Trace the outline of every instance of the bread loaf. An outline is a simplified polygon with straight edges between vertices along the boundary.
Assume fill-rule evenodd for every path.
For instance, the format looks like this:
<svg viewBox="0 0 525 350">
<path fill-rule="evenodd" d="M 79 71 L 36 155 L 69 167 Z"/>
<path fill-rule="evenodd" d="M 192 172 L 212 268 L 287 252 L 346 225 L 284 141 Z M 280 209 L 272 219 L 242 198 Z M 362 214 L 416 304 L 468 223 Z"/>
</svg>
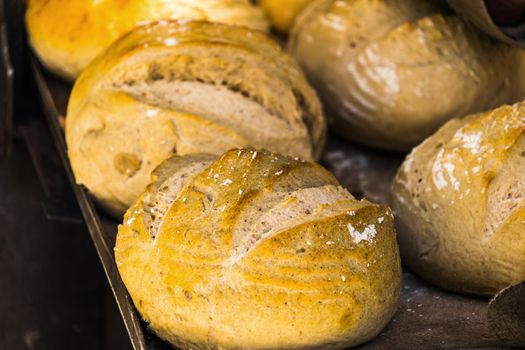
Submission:
<svg viewBox="0 0 525 350">
<path fill-rule="evenodd" d="M 267 30 L 268 24 L 263 12 L 246 0 L 140 0 L 106 0 L 102 1 L 84 0 L 28 0 L 26 22 L 31 45 L 44 65 L 53 72 L 68 80 L 73 81 L 95 56 L 119 37 L 141 23 L 164 19 L 178 19 L 203 20 L 240 25 L 260 30 Z"/>
<path fill-rule="evenodd" d="M 336 349 L 363 343 L 378 334 L 395 312 L 400 288 L 400 265 L 391 212 L 386 206 L 374 205 L 365 200 L 357 200 L 341 187 L 330 173 L 316 164 L 280 156 L 264 150 L 231 150 L 213 162 L 207 155 L 176 156 L 163 162 L 153 175 L 153 182 L 128 211 L 118 232 L 115 255 L 120 274 L 137 308 L 152 330 L 162 338 L 183 349 Z"/>
<path fill-rule="evenodd" d="M 261 33 L 238 27 L 202 22 L 172 22 L 164 21 L 139 27 L 116 42 L 89 65 L 74 85 L 69 102 L 66 121 L 66 138 L 70 160 L 77 182 L 86 186 L 104 207 L 116 215 L 121 215 L 145 188 L 152 170 L 163 160 L 173 154 L 182 155 L 196 153 L 220 154 L 229 149 L 249 145 L 311 160 L 319 156 L 324 142 L 325 126 L 319 101 L 298 67 L 274 42 Z"/>
<path fill-rule="evenodd" d="M 510 106 L 504 106 L 492 111 L 451 120 L 436 133 L 416 148 L 407 158 L 395 178 L 393 188 L 393 203 L 398 225 L 398 235 L 402 256 L 409 267 L 426 279 L 447 290 L 483 295 L 493 295 L 504 287 L 525 281 L 525 102 Z"/>
<path fill-rule="evenodd" d="M 283 34 L 287 34 L 292 26 L 295 19 L 299 14 L 312 0 L 259 0 L 258 2 L 263 10 L 265 11 L 274 29 Z"/>
<path fill-rule="evenodd" d="M 289 51 L 296 57 L 319 92 L 327 110 L 327 115 L 333 118 L 334 130 L 348 138 L 370 146 L 394 150 L 408 150 L 419 143 L 450 119 L 485 110 L 507 103 L 513 103 L 525 99 L 525 51 L 497 42 L 438 6 L 439 1 L 401 0 L 384 1 L 378 0 L 317 0 L 298 16 L 290 36 Z"/>
</svg>

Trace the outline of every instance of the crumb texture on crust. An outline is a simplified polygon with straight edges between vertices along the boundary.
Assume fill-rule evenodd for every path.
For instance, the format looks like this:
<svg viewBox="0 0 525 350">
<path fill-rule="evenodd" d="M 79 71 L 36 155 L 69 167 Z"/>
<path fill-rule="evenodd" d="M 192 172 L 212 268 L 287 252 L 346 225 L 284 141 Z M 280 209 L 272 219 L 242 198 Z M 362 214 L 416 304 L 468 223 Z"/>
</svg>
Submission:
<svg viewBox="0 0 525 350">
<path fill-rule="evenodd" d="M 435 134 L 413 150 L 400 169 L 393 183 L 393 205 L 397 215 L 398 237 L 403 258 L 410 267 L 428 280 L 448 290 L 483 295 L 493 295 L 505 287 L 525 280 L 525 151 L 525 102 L 509 106 L 503 106 L 492 111 L 451 120 Z"/>
<path fill-rule="evenodd" d="M 137 308 L 153 331 L 176 346 L 197 349 L 262 349 L 295 348 L 309 349 L 342 348 L 362 343 L 377 335 L 392 317 L 397 307 L 401 280 L 400 263 L 390 208 L 354 198 L 340 186 L 333 176 L 319 165 L 261 150 L 239 149 L 227 152 L 215 161 L 203 158 L 186 161 L 187 156 L 176 156 L 165 161 L 154 175 L 154 182 L 128 211 L 118 233 L 115 253 L 118 269 Z M 151 206 L 152 198 L 161 198 L 160 205 Z M 157 225 L 151 226 L 152 220 L 159 220 Z"/>
<path fill-rule="evenodd" d="M 337 132 L 348 138 L 373 147 L 396 150 L 409 150 L 429 136 L 450 119 L 494 108 L 503 104 L 521 101 L 525 98 L 525 51 L 496 41 L 441 7 L 438 1 L 398 0 L 318 0 L 308 7 L 297 19 L 290 35 L 289 50 L 297 59 L 318 91 Z"/>
<path fill-rule="evenodd" d="M 201 20 L 243 26 L 267 32 L 268 23 L 261 9 L 253 5 L 247 0 L 129 0 L 105 0 L 101 1 L 83 0 L 29 0 L 26 15 L 26 23 L 31 45 L 44 65 L 52 72 L 70 81 L 74 81 L 83 69 L 105 48 L 118 38 L 138 25 L 151 21 L 168 19 Z"/>
<path fill-rule="evenodd" d="M 243 28 L 202 22 L 161 21 L 138 27 L 114 43 L 90 64 L 75 83 L 69 102 L 66 121 L 66 137 L 68 152 L 77 182 L 86 186 L 107 210 L 120 217 L 147 185 L 151 171 L 163 160 L 174 154 L 181 155 L 205 153 L 218 155 L 229 149 L 248 146 L 262 148 L 308 160 L 319 157 L 325 138 L 325 122 L 318 98 L 295 62 L 264 34 Z"/>
</svg>

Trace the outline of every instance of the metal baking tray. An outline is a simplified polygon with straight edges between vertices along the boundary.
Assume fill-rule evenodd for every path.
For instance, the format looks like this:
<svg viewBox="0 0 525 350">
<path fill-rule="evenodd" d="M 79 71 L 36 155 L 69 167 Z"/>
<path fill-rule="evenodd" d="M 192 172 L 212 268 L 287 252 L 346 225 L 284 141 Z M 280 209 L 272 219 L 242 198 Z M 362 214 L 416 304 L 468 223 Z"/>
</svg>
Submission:
<svg viewBox="0 0 525 350">
<path fill-rule="evenodd" d="M 496 349 L 503 348 L 503 343 L 490 331 L 486 321 L 488 300 L 446 293 L 427 284 L 409 272 L 404 272 L 402 292 L 398 310 L 394 318 L 377 338 L 359 347 L 359 349 L 453 349 Z M 62 124 L 71 87 L 47 74 L 36 60 L 32 58 L 32 68 L 46 118 L 62 162 L 73 188 L 85 221 L 111 287 L 130 338 L 134 350 L 163 350 L 172 348 L 147 330 L 147 325 L 141 320 L 119 275 L 114 259 L 113 250 L 118 223 L 97 209 L 85 188 L 76 184 L 67 156 Z M 331 134 L 321 163 L 334 173 L 343 185 L 358 197 L 365 196 L 375 202 L 387 202 L 390 183 L 397 168 L 404 158 L 402 154 L 387 154 L 355 146 Z"/>
<path fill-rule="evenodd" d="M 5 19 L 5 12 L 4 1 L 0 0 L 0 156 L 3 156 L 10 152 L 11 144 L 13 111 L 14 95 L 14 71 L 12 66 L 8 43 L 7 30 L 7 25 Z"/>
</svg>

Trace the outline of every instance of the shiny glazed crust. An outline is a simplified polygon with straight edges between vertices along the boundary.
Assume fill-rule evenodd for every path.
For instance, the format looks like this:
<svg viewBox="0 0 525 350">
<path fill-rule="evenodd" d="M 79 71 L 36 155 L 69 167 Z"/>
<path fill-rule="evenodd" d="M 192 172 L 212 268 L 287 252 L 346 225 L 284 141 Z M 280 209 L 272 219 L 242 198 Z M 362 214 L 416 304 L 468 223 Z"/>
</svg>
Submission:
<svg viewBox="0 0 525 350">
<path fill-rule="evenodd" d="M 308 349 L 343 348 L 364 342 L 378 334 L 395 312 L 400 289 L 401 273 L 391 211 L 385 206 L 374 205 L 365 200 L 358 201 L 339 185 L 332 175 L 316 164 L 280 156 L 264 150 L 231 150 L 213 162 L 203 155 L 188 161 L 187 156 L 174 157 L 164 162 L 153 176 L 153 183 L 128 211 L 119 229 L 115 251 L 117 266 L 139 312 L 159 336 L 184 349 Z"/>
<path fill-rule="evenodd" d="M 496 42 L 475 28 L 437 6 L 438 1 L 400 0 L 385 1 L 381 0 L 317 0 L 299 16 L 290 35 L 289 50 L 305 70 L 310 80 L 317 88 L 335 126 L 334 130 L 351 139 L 370 146 L 395 150 L 409 150 L 434 132 L 449 119 L 519 101 L 525 97 L 525 51 Z"/>
<path fill-rule="evenodd" d="M 267 31 L 268 23 L 261 10 L 253 5 L 247 0 L 169 0 L 106 0 L 102 1 L 82 0 L 29 0 L 26 17 L 26 21 L 31 45 L 45 66 L 54 73 L 72 82 L 92 59 L 119 37 L 136 26 L 145 22 L 166 19 L 204 20 L 246 26 L 254 29 Z"/>
<path fill-rule="evenodd" d="M 493 295 L 504 287 L 525 280 L 525 102 L 510 106 L 504 106 L 492 111 L 452 120 L 414 150 L 407 158 L 398 173 L 393 185 L 393 204 L 397 219 L 398 235 L 402 256 L 408 266 L 426 279 L 445 289 L 458 292 L 485 295 Z"/>
</svg>

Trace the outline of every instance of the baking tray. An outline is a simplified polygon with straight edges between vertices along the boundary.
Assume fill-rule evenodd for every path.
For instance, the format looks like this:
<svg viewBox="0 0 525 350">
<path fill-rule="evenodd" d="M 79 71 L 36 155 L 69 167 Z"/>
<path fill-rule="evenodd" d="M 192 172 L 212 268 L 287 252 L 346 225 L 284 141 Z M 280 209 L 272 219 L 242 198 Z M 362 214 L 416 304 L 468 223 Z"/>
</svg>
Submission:
<svg viewBox="0 0 525 350">
<path fill-rule="evenodd" d="M 491 333 L 487 324 L 487 299 L 475 298 L 446 293 L 427 284 L 409 272 L 404 272 L 402 291 L 398 311 L 393 319 L 378 337 L 358 348 L 363 349 L 503 349 L 503 343 Z M 111 287 L 130 338 L 134 350 L 166 350 L 172 348 L 147 330 L 147 325 L 140 318 L 120 278 L 114 259 L 113 250 L 118 223 L 98 210 L 84 187 L 76 185 L 67 156 L 66 147 L 62 126 L 71 87 L 45 73 L 39 63 L 33 57 L 31 65 L 47 121 L 63 164 L 73 188 L 85 221 Z M 375 202 L 385 203 L 388 198 L 390 183 L 405 155 L 383 153 L 356 146 L 331 134 L 321 163 L 334 173 L 341 183 L 358 197 L 365 196 Z"/>
<path fill-rule="evenodd" d="M 5 19 L 5 11 L 4 0 L 0 0 L 0 157 L 9 153 L 11 146 L 12 128 L 14 93 L 14 72 L 11 60 L 7 32 L 7 25 Z"/>
</svg>

